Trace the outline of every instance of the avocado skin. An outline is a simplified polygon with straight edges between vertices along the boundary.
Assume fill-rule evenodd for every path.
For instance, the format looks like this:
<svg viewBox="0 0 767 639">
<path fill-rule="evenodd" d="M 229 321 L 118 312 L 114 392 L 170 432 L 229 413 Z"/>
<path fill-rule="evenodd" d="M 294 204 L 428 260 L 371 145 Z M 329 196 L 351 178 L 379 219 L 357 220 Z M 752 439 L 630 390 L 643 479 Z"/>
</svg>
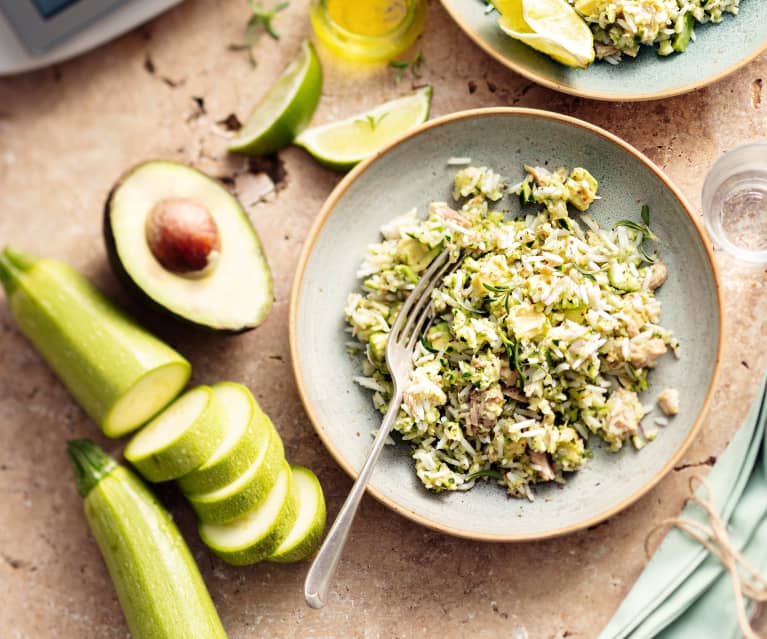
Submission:
<svg viewBox="0 0 767 639">
<path fill-rule="evenodd" d="M 258 326 L 246 326 L 236 329 L 221 328 L 195 321 L 174 312 L 147 295 L 144 291 L 131 277 L 123 265 L 118 253 L 111 221 L 111 208 L 113 197 L 116 191 L 134 170 L 147 163 L 146 160 L 126 171 L 118 180 L 109 192 L 105 202 L 103 217 L 103 234 L 108 261 L 112 270 L 116 277 L 131 296 L 143 305 L 164 316 L 169 317 L 183 325 L 193 327 L 212 334 L 236 336 L 251 331 Z M 207 179 L 215 180 L 211 176 L 204 175 Z"/>
</svg>

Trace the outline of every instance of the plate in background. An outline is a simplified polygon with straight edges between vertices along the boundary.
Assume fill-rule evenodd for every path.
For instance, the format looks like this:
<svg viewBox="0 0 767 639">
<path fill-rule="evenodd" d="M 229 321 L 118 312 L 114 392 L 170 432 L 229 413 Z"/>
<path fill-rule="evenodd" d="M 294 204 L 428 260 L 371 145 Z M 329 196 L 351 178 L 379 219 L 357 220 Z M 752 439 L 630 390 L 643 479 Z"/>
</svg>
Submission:
<svg viewBox="0 0 767 639">
<path fill-rule="evenodd" d="M 449 201 L 455 168 L 445 165 L 449 157 L 471 157 L 474 164 L 491 167 L 514 182 L 524 177 L 523 163 L 586 167 L 599 180 L 601 197 L 589 211 L 604 226 L 626 217 L 638 218 L 641 205 L 647 202 L 652 212 L 652 228 L 661 239 L 661 252 L 670 276 L 657 295 L 663 305 L 662 324 L 673 330 L 681 343 L 681 360 L 664 357 L 651 377 L 651 390 L 642 397 L 646 405 L 667 385 L 680 389 L 682 412 L 640 453 L 627 446 L 617 455 L 596 448 L 594 457 L 563 486 L 536 486 L 536 502 L 512 499 L 497 485 L 484 482 L 467 492 L 429 493 L 416 477 L 407 444 L 385 447 L 368 489 L 378 500 L 414 521 L 446 533 L 479 540 L 510 541 L 545 538 L 591 526 L 627 507 L 651 489 L 680 459 L 698 431 L 714 385 L 721 346 L 721 302 L 713 254 L 682 195 L 649 160 L 632 147 L 602 129 L 570 117 L 529 109 L 497 108 L 461 112 L 428 122 L 352 170 L 331 193 L 309 234 L 300 259 L 291 295 L 290 335 L 293 364 L 301 398 L 320 437 L 337 462 L 355 478 L 372 443 L 371 433 L 380 425 L 381 415 L 373 408 L 369 392 L 351 381 L 359 372 L 359 362 L 348 354 L 343 310 L 346 296 L 360 287 L 356 272 L 369 244 L 380 240 L 379 227 L 416 205 L 423 216 L 430 200 Z M 518 198 L 507 197 L 495 206 L 518 212 Z"/>
<path fill-rule="evenodd" d="M 563 66 L 545 55 L 507 36 L 497 25 L 498 13 L 485 13 L 486 5 L 479 0 L 442 0 L 442 5 L 464 32 L 487 53 L 506 66 L 536 83 L 569 94 L 598 100 L 621 101 L 637 101 L 659 99 L 689 92 L 715 82 L 736 71 L 767 50 L 767 3 L 763 0 L 742 0 L 739 15 L 728 14 L 721 24 L 696 25 L 696 39 L 683 54 L 660 57 L 649 47 L 645 47 L 636 59 L 626 57 L 617 67 L 605 62 L 597 62 L 586 69 L 574 69 Z"/>
</svg>

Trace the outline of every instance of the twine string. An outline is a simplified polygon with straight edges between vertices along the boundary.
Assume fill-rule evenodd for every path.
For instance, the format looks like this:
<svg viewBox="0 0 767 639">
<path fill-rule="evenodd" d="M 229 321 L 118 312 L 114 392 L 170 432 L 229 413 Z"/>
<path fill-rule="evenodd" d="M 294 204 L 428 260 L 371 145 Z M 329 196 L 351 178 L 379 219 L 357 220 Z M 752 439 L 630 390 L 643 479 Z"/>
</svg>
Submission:
<svg viewBox="0 0 767 639">
<path fill-rule="evenodd" d="M 733 545 L 725 524 L 713 506 L 711 489 L 705 478 L 693 474 L 688 484 L 691 495 L 688 499 L 702 508 L 708 517 L 708 524 L 678 517 L 669 518 L 661 522 L 650 531 L 645 540 L 645 551 L 649 558 L 649 541 L 657 533 L 674 527 L 678 528 L 697 541 L 721 562 L 731 577 L 736 605 L 737 621 L 745 639 L 763 639 L 753 630 L 752 623 L 767 602 L 767 576 L 761 574 L 757 568 L 740 552 Z M 747 598 L 758 604 L 754 616 L 750 621 L 747 613 L 744 598 Z M 696 495 L 698 486 L 703 488 L 704 496 Z"/>
</svg>

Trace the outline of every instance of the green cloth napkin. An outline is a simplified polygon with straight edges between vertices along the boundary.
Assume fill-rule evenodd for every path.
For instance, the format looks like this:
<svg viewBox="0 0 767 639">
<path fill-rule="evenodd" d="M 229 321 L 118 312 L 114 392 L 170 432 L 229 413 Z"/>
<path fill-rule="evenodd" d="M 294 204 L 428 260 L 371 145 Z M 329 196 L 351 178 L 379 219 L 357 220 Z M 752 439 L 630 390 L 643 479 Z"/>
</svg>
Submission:
<svg viewBox="0 0 767 639">
<path fill-rule="evenodd" d="M 740 637 L 736 619 L 735 601 L 730 577 L 718 560 L 710 555 L 706 549 L 682 531 L 675 528 L 668 533 L 630 592 L 598 639 L 727 639 Z M 733 546 L 742 551 L 761 570 L 767 568 L 767 444 L 765 440 L 765 423 L 767 419 L 767 377 L 764 378 L 758 400 L 726 450 L 719 458 L 707 477 L 714 509 L 727 524 Z M 682 511 L 681 518 L 707 523 L 707 516 L 699 506 L 690 503 Z"/>
</svg>

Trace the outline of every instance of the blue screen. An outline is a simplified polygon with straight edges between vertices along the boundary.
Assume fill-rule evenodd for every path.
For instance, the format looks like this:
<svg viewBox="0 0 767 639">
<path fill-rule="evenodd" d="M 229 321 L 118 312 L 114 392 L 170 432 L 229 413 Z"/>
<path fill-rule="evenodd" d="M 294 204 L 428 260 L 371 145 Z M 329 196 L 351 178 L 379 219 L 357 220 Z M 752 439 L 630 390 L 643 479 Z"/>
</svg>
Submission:
<svg viewBox="0 0 767 639">
<path fill-rule="evenodd" d="M 39 13 L 45 18 L 49 18 L 66 8 L 78 2 L 80 0 L 32 0 Z"/>
</svg>

